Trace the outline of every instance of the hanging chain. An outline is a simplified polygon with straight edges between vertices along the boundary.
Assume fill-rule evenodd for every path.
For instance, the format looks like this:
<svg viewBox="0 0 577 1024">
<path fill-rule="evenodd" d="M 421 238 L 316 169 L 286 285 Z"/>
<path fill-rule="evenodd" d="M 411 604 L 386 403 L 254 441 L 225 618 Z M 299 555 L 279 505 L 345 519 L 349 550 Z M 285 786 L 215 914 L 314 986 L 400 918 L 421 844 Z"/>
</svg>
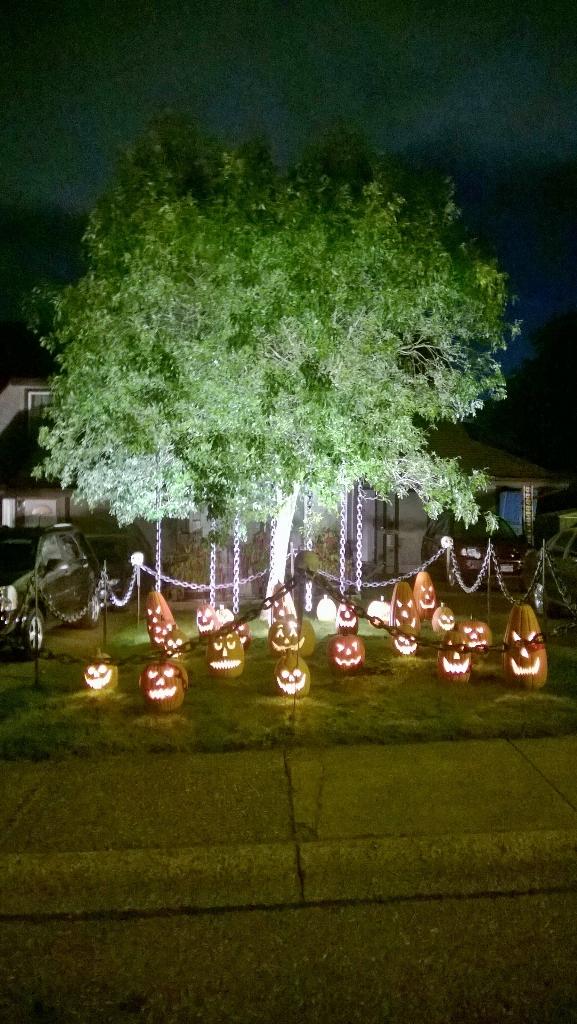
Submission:
<svg viewBox="0 0 577 1024">
<path fill-rule="evenodd" d="M 566 589 L 557 576 L 554 566 L 548 551 L 545 551 L 546 564 L 549 570 L 563 602 L 570 612 L 575 616 L 577 615 L 577 606 L 571 599 Z"/>
<path fill-rule="evenodd" d="M 65 614 L 58 610 L 54 604 L 48 593 L 43 590 L 41 580 L 38 581 L 38 592 L 43 602 L 54 617 L 65 623 L 76 623 L 88 613 L 92 606 L 94 601 L 99 601 L 99 597 L 102 587 L 103 575 L 97 581 L 94 590 L 88 600 L 87 604 L 78 612 L 71 614 Z"/>
<path fill-rule="evenodd" d="M 362 569 L 363 565 L 362 558 L 363 536 L 363 516 L 362 503 L 363 499 L 361 486 L 359 481 L 357 490 L 356 513 L 356 554 L 355 579 L 356 591 L 360 594 L 362 590 Z"/>
<path fill-rule="evenodd" d="M 480 586 L 482 581 L 488 570 L 492 552 L 492 544 L 490 539 L 489 539 L 483 561 L 477 577 L 475 581 L 470 587 L 465 583 L 461 574 L 457 560 L 454 552 L 454 548 L 451 544 L 449 557 L 456 580 L 463 591 L 470 594 L 476 591 Z"/>
<path fill-rule="evenodd" d="M 541 550 L 536 567 L 531 581 L 527 589 L 523 595 L 514 595 L 510 593 L 504 581 L 500 565 L 496 557 L 494 548 L 492 548 L 492 561 L 499 586 L 506 599 L 512 604 L 520 604 L 528 600 L 532 593 L 536 582 L 542 569 L 542 564 L 543 554 Z"/>
<path fill-rule="evenodd" d="M 439 548 L 436 553 L 427 560 L 420 566 L 412 569 L 408 572 L 399 575 L 393 578 L 377 581 L 367 581 L 363 583 L 363 588 L 383 588 L 401 581 L 410 579 L 419 572 L 425 570 L 442 556 L 446 553 L 444 548 Z M 318 570 L 316 574 L 334 582 L 340 584 L 340 576 L 335 575 L 323 570 Z M 344 583 L 346 587 L 355 587 L 355 581 L 345 578 Z"/>
<path fill-rule="evenodd" d="M 216 607 L 216 544 L 211 541 L 210 550 L 209 577 L 209 602 L 212 607 Z M 210 525 L 214 528 L 214 522 Z"/>
<path fill-rule="evenodd" d="M 304 496 L 304 515 L 305 537 L 305 547 L 307 551 L 311 551 L 313 547 L 312 534 L 312 492 L 307 492 Z M 305 612 L 311 612 L 313 605 L 313 585 L 312 580 L 307 580 L 305 587 Z"/>
<path fill-rule="evenodd" d="M 128 584 L 126 593 L 120 598 L 116 597 L 109 584 L 106 588 L 105 600 L 107 598 L 114 607 L 123 607 L 127 605 L 133 593 L 137 578 L 138 567 L 134 566 L 132 576 Z"/>
<path fill-rule="evenodd" d="M 233 585 L 232 610 L 235 617 L 238 613 L 240 604 L 239 584 L 240 572 L 240 520 L 238 514 L 234 518 L 233 537 Z"/>
<path fill-rule="evenodd" d="M 271 568 L 275 565 L 275 551 L 276 541 L 277 519 L 276 517 L 271 517 L 270 524 L 270 534 L 269 557 L 269 564 Z"/>
<path fill-rule="evenodd" d="M 341 501 L 340 516 L 339 560 L 339 583 L 341 596 L 344 595 L 345 588 L 347 584 L 346 575 L 346 547 L 347 525 L 347 491 L 343 490 Z"/>
<path fill-rule="evenodd" d="M 161 586 L 161 560 L 162 538 L 161 520 L 158 517 L 156 525 L 156 562 L 155 560 L 156 575 L 155 588 L 157 592 L 160 592 Z"/>
</svg>

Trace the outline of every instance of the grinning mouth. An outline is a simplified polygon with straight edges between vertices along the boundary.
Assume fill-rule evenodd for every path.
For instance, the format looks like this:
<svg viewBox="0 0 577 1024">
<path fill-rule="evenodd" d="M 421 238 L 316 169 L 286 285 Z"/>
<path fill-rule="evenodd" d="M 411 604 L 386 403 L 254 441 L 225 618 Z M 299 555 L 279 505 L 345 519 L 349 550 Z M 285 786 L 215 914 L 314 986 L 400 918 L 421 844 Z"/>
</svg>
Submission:
<svg viewBox="0 0 577 1024">
<path fill-rule="evenodd" d="M 355 658 L 347 659 L 343 658 L 339 660 L 340 659 L 335 659 L 336 663 L 339 668 L 346 668 L 357 667 L 361 664 L 361 660 L 360 656 Z"/>
<path fill-rule="evenodd" d="M 450 674 L 463 675 L 470 671 L 470 666 L 467 661 L 457 662 L 448 661 L 444 656 L 442 660 L 443 664 L 443 669 Z"/>
<path fill-rule="evenodd" d="M 304 681 L 302 680 L 298 682 L 289 683 L 279 683 L 280 687 L 285 693 L 289 695 L 293 695 L 301 690 L 304 686 Z"/>
<path fill-rule="evenodd" d="M 111 670 L 109 670 L 103 675 L 99 675 L 97 676 L 90 674 L 90 677 L 87 681 L 89 686 L 93 689 L 98 690 L 103 688 L 110 682 L 112 674 Z"/>
<path fill-rule="evenodd" d="M 520 676 L 535 675 L 539 672 L 540 666 L 540 658 L 539 655 L 533 665 L 525 667 L 518 665 L 514 659 L 511 659 L 511 664 L 515 675 Z"/>
<path fill-rule="evenodd" d="M 210 662 L 210 667 L 217 670 L 233 669 L 239 667 L 241 663 L 240 659 L 227 658 L 218 661 L 214 661 Z"/>
<path fill-rule="evenodd" d="M 160 700 L 169 699 L 175 696 L 177 692 L 177 686 L 147 690 L 147 696 L 153 700 Z"/>
</svg>

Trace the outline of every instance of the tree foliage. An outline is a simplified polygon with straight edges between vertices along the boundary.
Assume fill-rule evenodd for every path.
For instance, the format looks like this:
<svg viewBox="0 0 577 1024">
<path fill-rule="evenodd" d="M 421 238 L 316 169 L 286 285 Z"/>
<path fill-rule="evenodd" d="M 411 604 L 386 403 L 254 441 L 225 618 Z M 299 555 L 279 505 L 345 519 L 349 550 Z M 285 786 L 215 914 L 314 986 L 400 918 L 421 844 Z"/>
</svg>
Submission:
<svg viewBox="0 0 577 1024">
<path fill-rule="evenodd" d="M 297 486 L 309 487 L 326 505 L 336 506 L 342 487 L 366 479 L 383 495 L 416 489 L 432 514 L 451 506 L 465 520 L 476 517 L 473 493 L 480 479 L 466 480 L 456 464 L 429 453 L 426 428 L 441 419 L 457 420 L 476 412 L 485 397 L 502 395 L 503 383 L 495 355 L 505 340 L 506 280 L 493 261 L 481 254 L 462 228 L 449 183 L 415 176 L 374 154 L 364 142 L 341 133 L 328 137 L 285 173 L 278 170 L 262 142 L 227 150 L 180 121 L 160 120 L 123 160 L 115 185 L 93 212 L 86 236 L 87 274 L 54 299 L 54 327 L 45 342 L 59 362 L 49 420 L 41 439 L 47 450 L 44 471 L 75 487 L 91 503 L 106 499 L 120 521 L 186 514 L 192 506 L 203 506 L 225 526 L 239 509 L 244 520 L 272 514 Z"/>
</svg>

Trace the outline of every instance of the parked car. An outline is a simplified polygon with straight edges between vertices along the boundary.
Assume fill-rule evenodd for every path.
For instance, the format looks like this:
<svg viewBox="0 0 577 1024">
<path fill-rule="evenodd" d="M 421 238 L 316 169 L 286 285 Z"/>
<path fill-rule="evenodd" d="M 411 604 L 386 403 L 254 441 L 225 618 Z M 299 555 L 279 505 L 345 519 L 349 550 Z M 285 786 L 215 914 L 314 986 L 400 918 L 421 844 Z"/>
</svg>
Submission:
<svg viewBox="0 0 577 1024">
<path fill-rule="evenodd" d="M 571 602 L 577 605 L 577 526 L 558 532 L 546 542 L 546 551 L 552 564 L 554 573 Z M 544 594 L 541 575 L 534 581 L 535 572 L 540 553 L 539 549 L 531 549 L 526 556 L 523 569 L 524 585 L 526 589 L 533 583 L 530 600 L 538 614 L 555 614 L 567 607 L 563 597 L 560 593 L 550 572 L 546 573 Z"/>
<path fill-rule="evenodd" d="M 440 547 L 442 537 L 447 536 L 452 538 L 455 558 L 460 572 L 467 586 L 477 577 L 483 562 L 489 537 L 492 541 L 501 572 L 506 580 L 511 580 L 516 585 L 520 586 L 522 579 L 523 563 L 529 547 L 523 536 L 517 536 L 507 520 L 497 517 L 497 529 L 489 535 L 486 530 L 483 518 L 468 528 L 456 521 L 451 513 L 445 512 L 437 519 L 429 522 L 423 537 L 421 553 L 423 562 L 431 557 Z M 451 563 L 442 557 L 432 568 L 433 573 L 438 565 L 437 574 L 445 573 L 449 584 L 453 585 L 455 578 Z"/>
<path fill-rule="evenodd" d="M 97 589 L 100 572 L 98 561 L 84 535 L 77 529 L 68 524 L 57 524 L 48 528 L 16 528 L 0 527 L 0 640 L 14 643 L 30 653 L 43 647 L 45 626 L 52 621 L 65 622 L 84 628 L 94 627 L 99 620 L 100 602 Z M 34 581 L 35 568 L 38 576 L 38 592 L 36 597 Z"/>
</svg>

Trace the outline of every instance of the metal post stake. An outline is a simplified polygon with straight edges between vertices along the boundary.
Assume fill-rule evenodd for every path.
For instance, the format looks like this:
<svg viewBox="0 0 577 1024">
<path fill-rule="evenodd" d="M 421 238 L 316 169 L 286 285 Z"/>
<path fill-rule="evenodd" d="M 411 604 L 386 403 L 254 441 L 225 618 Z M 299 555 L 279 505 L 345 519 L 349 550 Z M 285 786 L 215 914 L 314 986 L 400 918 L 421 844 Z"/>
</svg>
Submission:
<svg viewBox="0 0 577 1024">
<path fill-rule="evenodd" d="M 38 558 L 36 554 L 36 562 L 34 572 L 34 584 L 35 620 L 34 643 L 34 685 L 36 689 L 40 686 L 39 665 L 39 653 L 38 608 Z"/>
<path fill-rule="evenodd" d="M 107 564 L 105 559 L 103 562 L 103 569 L 102 573 L 104 586 L 103 587 L 103 604 L 102 627 L 102 650 L 106 652 L 107 630 L 107 615 L 108 593 L 108 587 Z"/>
<path fill-rule="evenodd" d="M 544 626 L 543 632 L 546 632 L 547 614 L 546 591 L 546 543 L 544 538 L 542 544 L 542 567 L 541 572 L 542 580 L 541 578 L 542 590 L 542 615 Z"/>
<path fill-rule="evenodd" d="M 493 551 L 491 542 L 489 539 L 489 544 L 490 548 L 488 561 L 487 566 L 487 621 L 490 622 L 491 608 L 491 573 L 492 551 Z"/>
</svg>

